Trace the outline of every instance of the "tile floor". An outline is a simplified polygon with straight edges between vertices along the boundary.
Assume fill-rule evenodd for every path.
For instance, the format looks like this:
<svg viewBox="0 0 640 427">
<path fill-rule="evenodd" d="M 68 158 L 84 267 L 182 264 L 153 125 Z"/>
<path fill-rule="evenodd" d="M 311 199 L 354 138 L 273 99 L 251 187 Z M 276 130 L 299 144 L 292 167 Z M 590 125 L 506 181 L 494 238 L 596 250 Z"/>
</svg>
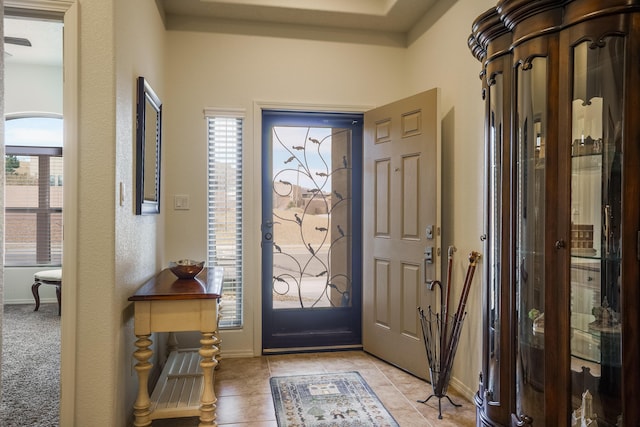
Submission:
<svg viewBox="0 0 640 427">
<path fill-rule="evenodd" d="M 359 351 L 273 355 L 252 358 L 222 359 L 220 367 L 216 372 L 215 389 L 217 399 L 217 422 L 219 426 L 234 427 L 277 427 L 273 403 L 270 391 L 269 378 L 275 376 L 346 371 L 358 371 L 364 378 L 401 427 L 428 427 L 475 426 L 475 406 L 450 387 L 449 394 L 454 402 L 463 404 L 460 408 L 453 407 L 446 399 L 442 400 L 442 420 L 438 420 L 438 399 L 432 398 L 426 405 L 415 401 L 429 397 L 432 390 L 430 384 L 392 366 L 366 353 Z M 153 427 L 189 427 L 198 425 L 197 418 L 154 420 Z"/>
</svg>

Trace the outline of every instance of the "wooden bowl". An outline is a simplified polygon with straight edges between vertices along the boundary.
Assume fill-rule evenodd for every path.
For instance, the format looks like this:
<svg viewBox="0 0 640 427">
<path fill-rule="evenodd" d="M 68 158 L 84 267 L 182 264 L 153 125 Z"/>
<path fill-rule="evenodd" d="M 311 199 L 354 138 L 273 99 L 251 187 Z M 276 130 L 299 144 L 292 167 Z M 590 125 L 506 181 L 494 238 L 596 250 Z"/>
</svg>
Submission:
<svg viewBox="0 0 640 427">
<path fill-rule="evenodd" d="M 169 269 L 180 279 L 193 279 L 196 275 L 200 273 L 204 267 L 205 262 L 203 261 L 200 262 L 186 259 L 173 262 L 169 262 Z"/>
</svg>

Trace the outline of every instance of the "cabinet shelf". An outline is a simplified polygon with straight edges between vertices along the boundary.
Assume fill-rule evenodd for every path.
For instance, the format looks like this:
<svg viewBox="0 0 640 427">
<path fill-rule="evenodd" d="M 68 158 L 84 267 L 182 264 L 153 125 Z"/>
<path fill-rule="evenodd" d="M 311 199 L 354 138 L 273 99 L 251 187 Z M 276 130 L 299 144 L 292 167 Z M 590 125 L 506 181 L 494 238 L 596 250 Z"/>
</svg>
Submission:
<svg viewBox="0 0 640 427">
<path fill-rule="evenodd" d="M 608 256 L 602 257 L 597 255 L 591 256 L 590 256 L 586 254 L 577 254 L 573 252 L 572 252 L 571 256 L 573 260 L 574 259 L 590 260 L 597 261 L 622 262 L 622 258 L 619 256 Z"/>
<path fill-rule="evenodd" d="M 571 157 L 574 158 L 586 158 L 590 157 L 595 158 L 601 158 L 603 153 L 599 152 L 597 153 L 590 153 L 578 154 L 574 154 L 572 153 Z"/>
</svg>

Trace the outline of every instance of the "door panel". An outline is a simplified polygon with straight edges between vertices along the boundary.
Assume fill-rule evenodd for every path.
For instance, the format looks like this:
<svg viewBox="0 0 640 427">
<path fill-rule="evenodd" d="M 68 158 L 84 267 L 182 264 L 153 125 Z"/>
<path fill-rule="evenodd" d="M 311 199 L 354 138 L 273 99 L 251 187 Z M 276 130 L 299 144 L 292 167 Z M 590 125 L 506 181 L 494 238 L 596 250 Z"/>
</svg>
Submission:
<svg viewBox="0 0 640 427">
<path fill-rule="evenodd" d="M 390 163 L 389 159 L 383 159 L 381 160 L 376 160 L 376 167 L 375 186 L 376 190 L 375 213 L 375 218 L 376 228 L 375 233 L 377 237 L 389 236 L 389 219 L 390 197 L 389 193 L 390 187 L 389 183 L 390 179 Z"/>
<path fill-rule="evenodd" d="M 365 350 L 422 378 L 428 377 L 428 368 L 417 307 L 426 307 L 434 301 L 433 292 L 429 291 L 427 282 L 439 278 L 438 232 L 427 233 L 427 229 L 437 230 L 439 222 L 439 167 L 438 163 L 440 130 L 438 105 L 439 93 L 438 88 L 365 112 L 363 199 L 363 340 Z M 432 248 L 430 262 L 425 259 L 428 248 Z"/>
<path fill-rule="evenodd" d="M 415 155 L 403 157 L 402 162 L 403 166 L 401 169 L 403 175 L 402 180 L 402 228 L 403 228 L 402 235 L 403 239 L 419 239 L 418 231 L 419 219 L 419 199 L 420 193 L 419 172 L 420 156 Z"/>
<path fill-rule="evenodd" d="M 420 325 L 417 319 L 415 307 L 415 302 L 420 300 L 420 289 L 422 285 L 420 278 L 420 265 L 403 263 L 402 266 L 403 273 L 402 274 L 403 279 L 402 283 L 404 287 L 402 290 L 402 326 L 401 330 L 403 334 L 414 339 L 418 339 L 420 333 Z"/>
<path fill-rule="evenodd" d="M 390 324 L 389 304 L 386 303 L 389 299 L 389 285 L 390 265 L 389 260 L 377 259 L 375 263 L 375 281 L 373 285 L 375 292 L 374 310 L 375 310 L 375 322 L 379 327 L 388 328 Z"/>
</svg>

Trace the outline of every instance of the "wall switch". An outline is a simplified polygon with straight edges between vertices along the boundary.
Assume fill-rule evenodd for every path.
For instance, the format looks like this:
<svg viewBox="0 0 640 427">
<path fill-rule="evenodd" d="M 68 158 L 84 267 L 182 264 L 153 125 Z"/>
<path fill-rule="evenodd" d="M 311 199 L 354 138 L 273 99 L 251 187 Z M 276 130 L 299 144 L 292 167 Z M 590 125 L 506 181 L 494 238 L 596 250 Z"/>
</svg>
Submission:
<svg viewBox="0 0 640 427">
<path fill-rule="evenodd" d="M 119 205 L 122 206 L 124 205 L 125 197 L 125 190 L 123 182 L 119 182 Z"/>
<path fill-rule="evenodd" d="M 174 195 L 174 210 L 189 210 L 189 196 L 187 195 Z"/>
</svg>

